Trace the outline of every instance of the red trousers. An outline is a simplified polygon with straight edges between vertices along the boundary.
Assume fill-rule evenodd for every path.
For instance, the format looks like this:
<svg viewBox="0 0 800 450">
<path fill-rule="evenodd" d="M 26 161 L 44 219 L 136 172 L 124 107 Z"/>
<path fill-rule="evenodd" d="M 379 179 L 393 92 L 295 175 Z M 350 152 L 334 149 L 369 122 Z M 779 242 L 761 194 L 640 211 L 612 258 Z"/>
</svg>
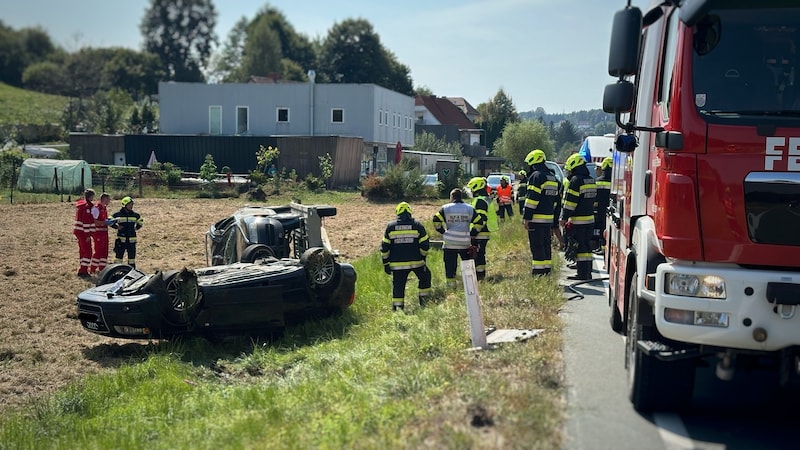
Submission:
<svg viewBox="0 0 800 450">
<path fill-rule="evenodd" d="M 107 231 L 105 232 L 96 232 L 92 235 L 94 246 L 94 252 L 92 256 L 89 271 L 90 273 L 102 271 L 108 263 L 109 245 L 109 240 Z"/>
<path fill-rule="evenodd" d="M 78 241 L 79 249 L 79 267 L 78 274 L 88 274 L 89 268 L 91 264 L 92 256 L 92 235 L 88 233 L 76 232 L 75 235 Z"/>
</svg>

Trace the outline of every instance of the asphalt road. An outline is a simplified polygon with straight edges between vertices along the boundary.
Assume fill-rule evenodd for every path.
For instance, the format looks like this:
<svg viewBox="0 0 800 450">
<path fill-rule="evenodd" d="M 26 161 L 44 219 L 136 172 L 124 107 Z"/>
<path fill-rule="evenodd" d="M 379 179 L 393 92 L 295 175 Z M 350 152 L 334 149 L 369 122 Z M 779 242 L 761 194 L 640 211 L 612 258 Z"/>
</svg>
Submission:
<svg viewBox="0 0 800 450">
<path fill-rule="evenodd" d="M 566 450 L 625 449 L 699 449 L 708 450 L 793 449 L 800 448 L 800 402 L 796 396 L 790 396 L 774 387 L 772 374 L 763 372 L 737 373 L 731 382 L 721 382 L 714 377 L 712 368 L 698 370 L 693 405 L 682 414 L 668 413 L 640 414 L 633 409 L 627 397 L 627 373 L 624 367 L 624 338 L 610 330 L 606 285 L 602 280 L 574 287 L 581 293 L 581 298 L 565 287 L 565 296 L 570 299 L 561 314 L 566 324 L 564 349 L 566 369 L 568 412 Z M 606 272 L 596 269 L 603 266 L 602 259 L 595 258 L 594 278 L 607 277 Z M 575 271 L 564 268 L 562 277 Z M 563 279 L 562 285 L 570 283 Z"/>
</svg>

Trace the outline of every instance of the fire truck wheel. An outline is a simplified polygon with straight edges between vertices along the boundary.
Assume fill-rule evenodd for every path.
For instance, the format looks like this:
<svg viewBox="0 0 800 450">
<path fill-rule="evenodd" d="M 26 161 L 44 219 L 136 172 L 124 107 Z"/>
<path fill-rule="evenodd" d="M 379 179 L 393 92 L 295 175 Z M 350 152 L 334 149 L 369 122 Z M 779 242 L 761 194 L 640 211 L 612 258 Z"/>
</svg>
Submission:
<svg viewBox="0 0 800 450">
<path fill-rule="evenodd" d="M 642 318 L 652 315 L 652 306 L 645 300 L 638 297 L 635 289 L 638 278 L 634 273 L 629 296 L 629 307 L 628 334 L 626 342 L 629 398 L 634 408 L 640 412 L 680 410 L 691 400 L 694 383 L 694 360 L 682 360 L 664 361 L 657 359 L 655 355 L 645 353 L 638 345 L 638 341 L 664 341 L 653 325 L 642 324 Z"/>
</svg>

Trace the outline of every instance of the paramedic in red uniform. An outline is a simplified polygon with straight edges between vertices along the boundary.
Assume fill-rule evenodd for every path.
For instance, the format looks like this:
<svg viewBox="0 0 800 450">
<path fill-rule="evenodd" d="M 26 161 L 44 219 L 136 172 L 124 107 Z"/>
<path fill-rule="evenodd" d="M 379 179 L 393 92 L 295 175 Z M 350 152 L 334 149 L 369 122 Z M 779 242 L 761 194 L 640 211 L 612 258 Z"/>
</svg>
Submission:
<svg viewBox="0 0 800 450">
<path fill-rule="evenodd" d="M 100 195 L 100 200 L 96 202 L 92 210 L 95 226 L 95 231 L 93 235 L 94 252 L 92 258 L 89 273 L 97 273 L 104 269 L 108 263 L 109 244 L 108 235 L 108 228 L 109 220 L 107 207 L 110 202 L 110 196 L 107 192 Z"/>
<path fill-rule="evenodd" d="M 95 230 L 95 222 L 92 214 L 93 202 L 95 191 L 91 189 L 86 189 L 82 198 L 76 202 L 76 209 L 73 229 L 73 233 L 76 237 L 78 241 L 79 251 L 79 269 L 77 273 L 79 277 L 85 278 L 90 276 L 89 271 L 92 258 L 92 236 Z"/>
</svg>

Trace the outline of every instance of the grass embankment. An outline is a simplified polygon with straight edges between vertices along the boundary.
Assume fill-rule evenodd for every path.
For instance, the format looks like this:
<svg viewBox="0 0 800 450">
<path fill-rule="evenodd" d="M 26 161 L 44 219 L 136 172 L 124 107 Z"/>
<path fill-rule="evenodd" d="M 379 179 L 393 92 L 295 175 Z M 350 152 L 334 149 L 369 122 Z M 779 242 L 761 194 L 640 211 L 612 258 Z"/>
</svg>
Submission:
<svg viewBox="0 0 800 450">
<path fill-rule="evenodd" d="M 69 100 L 67 97 L 40 93 L 11 86 L 0 82 L 0 126 L 21 125 L 43 125 L 60 123 L 61 115 Z"/>
<path fill-rule="evenodd" d="M 358 274 L 356 303 L 342 316 L 287 329 L 283 338 L 270 344 L 242 338 L 215 344 L 199 338 L 173 342 L 155 342 L 114 374 L 91 376 L 48 398 L 0 419 L 0 440 L 4 448 L 333 448 L 559 448 L 564 443 L 560 428 L 564 417 L 560 321 L 557 314 L 563 300 L 555 278 L 533 279 L 529 274 L 530 260 L 525 233 L 515 220 L 502 226 L 489 245 L 489 280 L 479 283 L 485 325 L 503 328 L 546 329 L 542 335 L 525 342 L 503 344 L 492 350 L 470 351 L 469 324 L 462 290 L 445 291 L 441 251 L 432 251 L 428 261 L 433 274 L 435 303 L 423 309 L 416 305 L 416 279 L 412 276 L 408 284 L 405 313 L 391 313 L 391 278 L 383 273 L 377 252 L 354 263 Z"/>
</svg>

